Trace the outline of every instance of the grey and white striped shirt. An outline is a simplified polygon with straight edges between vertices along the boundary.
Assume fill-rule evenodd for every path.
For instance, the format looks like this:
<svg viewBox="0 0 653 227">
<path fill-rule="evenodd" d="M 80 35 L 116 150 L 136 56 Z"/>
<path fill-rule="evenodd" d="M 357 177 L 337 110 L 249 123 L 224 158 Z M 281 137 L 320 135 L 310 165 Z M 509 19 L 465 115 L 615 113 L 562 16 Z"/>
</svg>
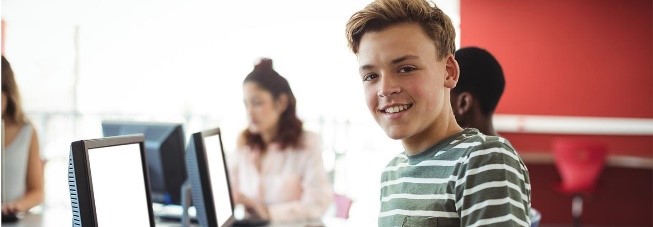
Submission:
<svg viewBox="0 0 653 227">
<path fill-rule="evenodd" d="M 404 153 L 397 155 L 383 171 L 381 185 L 381 208 L 378 222 L 380 226 L 530 226 L 529 216 L 531 187 L 527 168 L 510 143 L 505 138 L 484 135 L 475 129 L 470 128 L 441 141 L 417 155 L 408 156 Z"/>
</svg>

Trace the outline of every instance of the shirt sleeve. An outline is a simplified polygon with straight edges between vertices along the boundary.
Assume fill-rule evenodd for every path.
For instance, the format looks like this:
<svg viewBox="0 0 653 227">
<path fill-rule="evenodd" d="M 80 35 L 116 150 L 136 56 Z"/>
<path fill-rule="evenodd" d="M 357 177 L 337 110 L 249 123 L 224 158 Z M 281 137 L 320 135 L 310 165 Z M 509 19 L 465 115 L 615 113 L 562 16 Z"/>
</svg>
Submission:
<svg viewBox="0 0 653 227">
<path fill-rule="evenodd" d="M 302 179 L 302 191 L 301 200 L 284 203 L 274 204 L 268 206 L 268 211 L 272 221 L 308 220 L 320 219 L 324 214 L 331 203 L 333 199 L 333 191 L 328 179 L 324 166 L 322 156 L 321 142 L 318 136 L 313 134 L 308 134 L 305 145 L 307 150 L 305 151 L 307 156 Z"/>
<path fill-rule="evenodd" d="M 470 152 L 457 175 L 458 179 L 456 185 L 456 208 L 461 220 L 461 226 L 530 226 L 529 212 L 530 208 L 530 182 L 527 170 L 523 162 L 511 146 L 500 141 L 484 142 Z"/>
</svg>

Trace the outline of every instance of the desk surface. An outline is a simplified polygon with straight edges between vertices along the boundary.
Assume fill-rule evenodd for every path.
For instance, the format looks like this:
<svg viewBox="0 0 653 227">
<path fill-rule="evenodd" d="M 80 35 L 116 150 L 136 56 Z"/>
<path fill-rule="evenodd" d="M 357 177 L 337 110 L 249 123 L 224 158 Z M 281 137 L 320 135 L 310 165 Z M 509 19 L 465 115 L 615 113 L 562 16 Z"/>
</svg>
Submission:
<svg viewBox="0 0 653 227">
<path fill-rule="evenodd" d="M 47 209 L 42 212 L 38 211 L 36 212 L 23 215 L 21 219 L 17 223 L 2 224 L 3 227 L 39 227 L 72 226 L 72 213 L 70 210 L 62 209 Z M 165 222 L 157 221 L 155 226 L 182 226 L 178 223 L 172 222 Z"/>
<path fill-rule="evenodd" d="M 15 223 L 6 224 L 2 224 L 3 227 L 53 227 L 72 226 L 72 220 L 71 218 L 72 214 L 71 210 L 61 209 L 45 209 L 42 211 L 38 211 L 31 213 L 22 216 L 21 220 Z M 278 223 L 272 223 L 269 227 L 289 227 L 334 226 L 348 226 L 347 221 L 342 219 L 331 217 L 325 217 L 322 221 L 306 222 Z M 155 226 L 170 227 L 174 226 L 177 227 L 182 225 L 176 222 L 165 222 L 158 220 L 156 220 Z M 194 227 L 199 225 L 190 225 Z"/>
</svg>

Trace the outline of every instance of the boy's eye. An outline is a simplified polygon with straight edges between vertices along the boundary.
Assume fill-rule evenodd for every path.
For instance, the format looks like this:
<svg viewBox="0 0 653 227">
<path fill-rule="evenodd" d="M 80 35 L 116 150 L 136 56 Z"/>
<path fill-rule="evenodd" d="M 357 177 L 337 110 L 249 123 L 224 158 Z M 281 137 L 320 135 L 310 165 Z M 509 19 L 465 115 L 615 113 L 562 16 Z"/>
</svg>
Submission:
<svg viewBox="0 0 653 227">
<path fill-rule="evenodd" d="M 376 74 L 368 74 L 364 76 L 363 77 L 363 81 L 370 81 L 378 77 L 378 75 Z"/>
<path fill-rule="evenodd" d="M 399 73 L 408 73 L 413 71 L 417 69 L 416 67 L 410 66 L 405 66 L 407 67 L 403 67 L 399 69 Z"/>
</svg>

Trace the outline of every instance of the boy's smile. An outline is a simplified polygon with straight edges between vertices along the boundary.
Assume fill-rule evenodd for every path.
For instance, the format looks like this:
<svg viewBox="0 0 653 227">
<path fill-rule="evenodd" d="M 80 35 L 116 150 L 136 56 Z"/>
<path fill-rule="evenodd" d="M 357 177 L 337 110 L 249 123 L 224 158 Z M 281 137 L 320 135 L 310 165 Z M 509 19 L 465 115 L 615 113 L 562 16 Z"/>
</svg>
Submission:
<svg viewBox="0 0 653 227">
<path fill-rule="evenodd" d="M 385 113 L 390 114 L 402 112 L 408 110 L 411 106 L 412 108 L 412 104 L 400 104 L 398 105 L 395 104 L 391 105 L 387 105 L 379 109 L 379 111 L 381 111 Z"/>
</svg>

